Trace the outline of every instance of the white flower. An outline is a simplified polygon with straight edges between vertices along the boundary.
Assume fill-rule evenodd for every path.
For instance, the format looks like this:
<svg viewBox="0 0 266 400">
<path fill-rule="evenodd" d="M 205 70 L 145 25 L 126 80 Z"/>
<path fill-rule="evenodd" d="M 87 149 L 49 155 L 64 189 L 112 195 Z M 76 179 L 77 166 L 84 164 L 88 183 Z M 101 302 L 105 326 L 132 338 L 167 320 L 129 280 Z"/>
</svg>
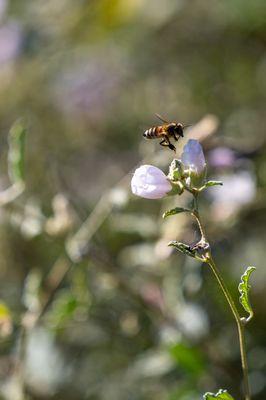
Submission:
<svg viewBox="0 0 266 400">
<path fill-rule="evenodd" d="M 200 144 L 197 140 L 191 139 L 190 139 L 184 147 L 181 159 L 185 168 L 193 170 L 193 171 L 199 175 L 206 169 L 206 163 L 204 155 L 202 148 Z"/>
<path fill-rule="evenodd" d="M 131 187 L 133 194 L 144 198 L 151 199 L 159 199 L 163 197 L 173 189 L 165 174 L 158 168 L 151 165 L 143 165 L 138 168 L 135 172 L 131 181 Z"/>
<path fill-rule="evenodd" d="M 197 140 L 190 139 L 184 147 L 183 152 L 181 156 L 181 160 L 183 164 L 185 172 L 186 172 L 188 177 L 186 180 L 186 185 L 192 189 L 201 187 L 204 184 L 206 176 L 206 163 L 204 155 L 202 148 L 200 144 Z"/>
</svg>

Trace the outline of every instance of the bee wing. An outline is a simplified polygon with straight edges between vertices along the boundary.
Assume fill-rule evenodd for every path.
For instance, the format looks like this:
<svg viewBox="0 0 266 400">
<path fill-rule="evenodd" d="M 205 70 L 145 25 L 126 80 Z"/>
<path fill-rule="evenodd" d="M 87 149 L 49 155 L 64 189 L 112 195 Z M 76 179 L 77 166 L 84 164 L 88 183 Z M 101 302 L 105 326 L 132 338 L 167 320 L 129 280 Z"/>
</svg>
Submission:
<svg viewBox="0 0 266 400">
<path fill-rule="evenodd" d="M 167 124 L 170 122 L 168 121 L 167 121 L 159 115 L 160 114 L 155 113 L 155 116 L 163 122 Z"/>
</svg>

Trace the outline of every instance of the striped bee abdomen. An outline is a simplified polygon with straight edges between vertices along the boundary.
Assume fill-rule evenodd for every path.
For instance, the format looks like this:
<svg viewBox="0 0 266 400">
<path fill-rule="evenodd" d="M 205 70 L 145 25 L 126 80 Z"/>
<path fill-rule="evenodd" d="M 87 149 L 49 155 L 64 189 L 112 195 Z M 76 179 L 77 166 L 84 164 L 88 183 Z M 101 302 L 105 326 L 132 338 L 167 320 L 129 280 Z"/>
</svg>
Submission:
<svg viewBox="0 0 266 400">
<path fill-rule="evenodd" d="M 143 133 L 143 136 L 147 139 L 153 139 L 158 137 L 158 127 L 152 127 L 150 128 Z"/>
</svg>

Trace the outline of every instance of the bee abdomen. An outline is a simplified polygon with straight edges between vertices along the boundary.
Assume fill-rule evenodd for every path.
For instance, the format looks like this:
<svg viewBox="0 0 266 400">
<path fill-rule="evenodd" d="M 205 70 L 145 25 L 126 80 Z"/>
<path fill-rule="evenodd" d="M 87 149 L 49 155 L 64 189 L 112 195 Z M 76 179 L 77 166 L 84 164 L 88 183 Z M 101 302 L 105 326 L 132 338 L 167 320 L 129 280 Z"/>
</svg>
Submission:
<svg viewBox="0 0 266 400">
<path fill-rule="evenodd" d="M 143 133 L 143 136 L 147 139 L 152 139 L 157 137 L 157 127 L 154 127 L 150 128 Z"/>
</svg>

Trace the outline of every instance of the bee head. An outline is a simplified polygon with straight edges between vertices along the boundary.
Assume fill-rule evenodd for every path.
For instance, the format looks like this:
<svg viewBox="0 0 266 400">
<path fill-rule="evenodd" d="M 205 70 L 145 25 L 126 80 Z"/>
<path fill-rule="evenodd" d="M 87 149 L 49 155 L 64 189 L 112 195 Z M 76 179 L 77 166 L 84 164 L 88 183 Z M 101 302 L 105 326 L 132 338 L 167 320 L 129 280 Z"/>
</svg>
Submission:
<svg viewBox="0 0 266 400">
<path fill-rule="evenodd" d="M 176 132 L 176 128 L 177 124 L 175 123 L 171 123 L 170 125 L 169 123 L 167 130 L 169 135 L 171 136 L 175 136 Z"/>
<path fill-rule="evenodd" d="M 183 125 L 180 123 L 170 123 L 168 127 L 168 133 L 170 136 L 177 137 L 181 136 L 182 137 L 184 136 L 183 131 Z"/>
<path fill-rule="evenodd" d="M 184 129 L 183 125 L 180 123 L 175 123 L 174 130 L 174 134 L 178 135 L 179 136 L 184 137 L 183 129 Z"/>
</svg>

